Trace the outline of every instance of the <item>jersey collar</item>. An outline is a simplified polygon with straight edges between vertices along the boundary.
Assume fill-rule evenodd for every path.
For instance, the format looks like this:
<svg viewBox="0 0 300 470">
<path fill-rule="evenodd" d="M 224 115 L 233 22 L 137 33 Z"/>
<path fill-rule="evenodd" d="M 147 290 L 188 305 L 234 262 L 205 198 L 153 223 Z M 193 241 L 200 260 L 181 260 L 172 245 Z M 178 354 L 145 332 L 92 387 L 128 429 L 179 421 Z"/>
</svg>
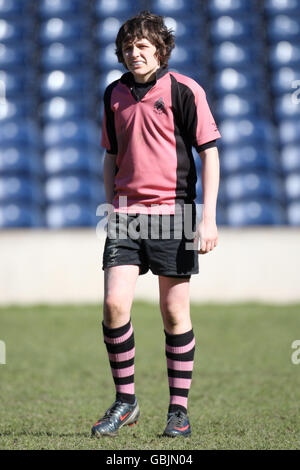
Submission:
<svg viewBox="0 0 300 470">
<path fill-rule="evenodd" d="M 135 82 L 134 81 L 134 77 L 132 73 L 130 72 L 124 73 L 121 77 L 120 81 L 125 84 L 129 86 L 133 86 Z M 168 68 L 166 67 L 161 67 L 157 69 L 155 75 L 155 83 L 166 74 L 168 73 Z"/>
</svg>

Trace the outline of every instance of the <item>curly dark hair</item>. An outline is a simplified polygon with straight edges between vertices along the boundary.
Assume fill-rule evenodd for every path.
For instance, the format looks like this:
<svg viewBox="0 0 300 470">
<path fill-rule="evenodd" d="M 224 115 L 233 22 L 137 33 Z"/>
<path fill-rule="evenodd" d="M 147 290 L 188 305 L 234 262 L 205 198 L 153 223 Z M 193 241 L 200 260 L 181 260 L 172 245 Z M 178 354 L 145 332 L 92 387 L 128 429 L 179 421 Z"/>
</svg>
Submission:
<svg viewBox="0 0 300 470">
<path fill-rule="evenodd" d="M 123 57 L 122 46 L 125 44 L 130 44 L 136 39 L 146 38 L 156 47 L 157 51 L 156 53 L 162 67 L 167 67 L 169 58 L 172 50 L 175 46 L 174 34 L 172 29 L 168 29 L 164 23 L 163 17 L 158 15 L 153 14 L 146 10 L 127 20 L 121 27 L 116 38 L 116 49 L 115 51 L 119 62 L 121 63 L 127 68 Z"/>
</svg>

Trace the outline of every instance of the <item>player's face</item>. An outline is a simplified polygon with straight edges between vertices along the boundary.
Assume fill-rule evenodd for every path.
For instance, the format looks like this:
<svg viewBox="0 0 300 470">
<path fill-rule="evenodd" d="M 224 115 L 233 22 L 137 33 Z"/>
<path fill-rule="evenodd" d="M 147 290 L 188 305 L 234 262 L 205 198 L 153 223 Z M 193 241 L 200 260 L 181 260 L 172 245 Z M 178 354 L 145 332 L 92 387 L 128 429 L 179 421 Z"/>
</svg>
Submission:
<svg viewBox="0 0 300 470">
<path fill-rule="evenodd" d="M 146 37 L 141 39 L 137 39 L 131 43 L 124 44 L 122 49 L 123 53 L 124 60 L 129 71 L 133 73 L 136 82 L 144 83 L 153 80 L 155 77 L 155 71 L 159 68 L 160 64 L 158 59 L 156 56 L 156 48 Z"/>
</svg>

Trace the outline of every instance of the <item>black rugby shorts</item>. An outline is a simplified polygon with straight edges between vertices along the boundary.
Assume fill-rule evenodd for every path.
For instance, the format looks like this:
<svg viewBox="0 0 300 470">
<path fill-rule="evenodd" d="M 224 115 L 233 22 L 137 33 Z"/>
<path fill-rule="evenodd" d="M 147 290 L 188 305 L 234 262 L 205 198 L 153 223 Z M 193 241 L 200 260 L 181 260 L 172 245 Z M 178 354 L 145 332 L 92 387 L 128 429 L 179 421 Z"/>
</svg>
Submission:
<svg viewBox="0 0 300 470">
<path fill-rule="evenodd" d="M 192 220 L 186 221 L 184 216 L 168 215 L 126 214 L 115 212 L 110 215 L 107 227 L 107 234 L 103 256 L 103 269 L 114 266 L 125 265 L 138 265 L 140 269 L 139 275 L 146 274 L 150 268 L 153 274 L 173 277 L 190 278 L 190 275 L 199 273 L 197 249 L 193 243 L 196 220 L 196 216 L 193 212 Z"/>
</svg>

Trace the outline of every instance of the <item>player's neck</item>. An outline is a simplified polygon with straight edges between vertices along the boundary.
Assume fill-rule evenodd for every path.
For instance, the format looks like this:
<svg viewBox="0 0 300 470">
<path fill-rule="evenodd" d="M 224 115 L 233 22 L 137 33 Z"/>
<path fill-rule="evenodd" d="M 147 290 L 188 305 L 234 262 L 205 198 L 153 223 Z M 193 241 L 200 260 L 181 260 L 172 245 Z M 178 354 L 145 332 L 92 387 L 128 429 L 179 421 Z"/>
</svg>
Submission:
<svg viewBox="0 0 300 470">
<path fill-rule="evenodd" d="M 145 83 L 154 81 L 156 77 L 156 73 L 160 66 L 157 67 L 157 68 L 144 75 L 134 74 L 134 79 L 136 83 Z"/>
</svg>

